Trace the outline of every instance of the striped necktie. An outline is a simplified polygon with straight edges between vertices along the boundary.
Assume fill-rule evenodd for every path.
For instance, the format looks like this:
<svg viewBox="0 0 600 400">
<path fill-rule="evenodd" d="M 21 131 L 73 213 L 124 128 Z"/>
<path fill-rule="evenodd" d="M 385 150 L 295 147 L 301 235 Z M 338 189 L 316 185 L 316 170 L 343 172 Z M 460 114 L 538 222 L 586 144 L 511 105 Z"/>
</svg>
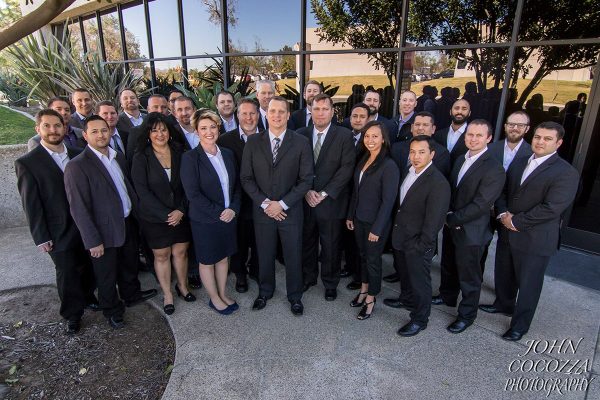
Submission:
<svg viewBox="0 0 600 400">
<path fill-rule="evenodd" d="M 273 157 L 273 165 L 276 162 L 281 139 L 279 138 L 275 138 L 273 139 L 274 143 L 273 150 L 272 149 Z"/>
<path fill-rule="evenodd" d="M 324 132 L 318 132 L 317 135 L 317 140 L 315 144 L 313 152 L 315 165 L 317 162 L 322 145 L 321 141 L 323 133 Z"/>
</svg>

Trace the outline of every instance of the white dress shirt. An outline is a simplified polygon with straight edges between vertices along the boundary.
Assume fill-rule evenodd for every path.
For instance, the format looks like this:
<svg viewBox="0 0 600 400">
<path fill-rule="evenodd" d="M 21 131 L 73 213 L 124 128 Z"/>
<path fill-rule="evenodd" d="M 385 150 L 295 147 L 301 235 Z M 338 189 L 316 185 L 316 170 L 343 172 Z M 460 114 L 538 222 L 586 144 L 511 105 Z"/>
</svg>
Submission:
<svg viewBox="0 0 600 400">
<path fill-rule="evenodd" d="M 556 153 L 557 152 L 554 152 L 550 154 L 542 157 L 536 158 L 534 153 L 531 155 L 529 159 L 526 167 L 523 173 L 520 184 L 522 185 L 523 183 L 532 172 L 543 163 Z"/>
<path fill-rule="evenodd" d="M 106 147 L 109 153 L 108 157 L 92 147 L 88 146 L 96 155 L 104 166 L 111 177 L 117 189 L 122 205 L 124 218 L 128 217 L 131 211 L 132 205 L 131 200 L 128 194 L 124 179 L 125 179 L 122 171 L 116 159 L 117 152 L 110 147 Z"/>
<path fill-rule="evenodd" d="M 318 133 L 320 133 L 320 131 L 316 129 L 317 128 L 313 126 L 313 133 L 312 146 L 314 150 L 314 148 L 317 142 L 318 138 Z M 325 138 L 331 126 L 331 122 L 321 133 L 322 133 L 321 138 L 321 146 L 322 146 L 325 140 Z"/>
<path fill-rule="evenodd" d="M 143 114 L 142 116 L 141 112 L 137 118 L 124 111 L 124 112 L 129 119 L 133 125 L 135 128 L 143 123 Z"/>
<path fill-rule="evenodd" d="M 467 125 L 466 121 L 465 123 L 458 128 L 458 130 L 454 131 L 452 127 L 452 125 L 450 125 L 447 138 L 447 148 L 450 153 L 454 147 L 462 134 L 465 132 Z"/>
<path fill-rule="evenodd" d="M 402 183 L 400 187 L 400 199 L 399 203 L 401 206 L 407 193 L 412 186 L 419 177 L 433 164 L 431 160 L 424 168 L 420 173 L 416 173 L 414 166 L 411 166 L 407 175 Z"/>
<path fill-rule="evenodd" d="M 189 132 L 184 128 L 180 124 L 180 128 L 181 128 L 184 135 L 191 148 L 192 149 L 194 149 L 198 146 L 199 142 L 199 138 L 196 132 Z"/>
<path fill-rule="evenodd" d="M 274 134 L 273 135 L 269 129 L 269 136 L 271 147 L 272 152 L 273 150 L 275 145 L 275 141 L 273 140 L 277 137 Z M 262 209 L 266 209 L 268 205 L 266 202 L 271 201 L 269 198 L 266 198 L 261 205 Z M 289 208 L 282 199 L 281 201 L 280 199 L 279 203 L 283 209 L 283 210 L 287 210 Z M 286 131 L 285 131 L 278 137 L 280 140 L 280 149 L 283 142 Z"/>
<path fill-rule="evenodd" d="M 353 130 L 352 134 L 353 133 L 354 142 L 355 148 L 360 140 L 362 134 L 359 130 L 359 132 L 354 132 Z"/>
<path fill-rule="evenodd" d="M 519 149 L 525 140 L 521 139 L 519 143 L 516 145 L 514 149 L 512 149 L 508 146 L 508 142 L 509 141 L 505 140 L 505 143 L 503 155 L 503 166 L 506 172 L 506 170 L 507 170 L 514 159 Z"/>
<path fill-rule="evenodd" d="M 62 145 L 63 149 L 62 152 L 58 153 L 52 150 L 45 146 L 43 141 L 39 141 L 42 146 L 49 154 L 60 169 L 64 172 L 66 166 L 69 160 L 68 154 L 67 151 L 66 146 Z"/>
<path fill-rule="evenodd" d="M 398 131 L 399 133 L 403 126 L 403 125 L 407 123 L 414 114 L 416 112 L 412 111 L 406 118 L 402 118 L 402 115 L 399 116 L 399 127 Z"/>
<path fill-rule="evenodd" d="M 460 182 L 468 170 L 477 160 L 477 159 L 487 151 L 487 147 L 485 147 L 482 151 L 476 154 L 477 155 L 470 156 L 470 151 L 468 151 L 465 155 L 465 161 L 461 167 L 459 171 L 458 177 L 457 180 L 457 187 Z"/>
<path fill-rule="evenodd" d="M 205 151 L 205 153 L 216 171 L 220 181 L 224 198 L 225 208 L 228 208 L 230 204 L 229 191 L 229 179 L 228 174 L 222 154 L 220 149 L 217 145 L 217 152 L 215 156 Z"/>
<path fill-rule="evenodd" d="M 228 132 L 237 128 L 236 120 L 235 119 L 233 115 L 231 117 L 229 121 L 224 118 L 220 115 L 219 115 L 223 123 L 224 128 L 226 132 Z"/>
<path fill-rule="evenodd" d="M 311 119 L 311 112 L 307 107 L 306 109 L 305 122 L 305 126 L 308 126 Z"/>
</svg>

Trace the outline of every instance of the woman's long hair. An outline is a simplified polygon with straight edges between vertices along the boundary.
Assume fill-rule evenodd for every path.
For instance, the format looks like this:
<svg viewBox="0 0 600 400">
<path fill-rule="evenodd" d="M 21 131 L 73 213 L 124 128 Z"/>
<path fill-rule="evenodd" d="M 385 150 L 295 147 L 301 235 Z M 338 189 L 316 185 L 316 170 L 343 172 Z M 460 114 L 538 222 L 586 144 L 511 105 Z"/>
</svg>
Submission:
<svg viewBox="0 0 600 400">
<path fill-rule="evenodd" d="M 150 112 L 147 116 L 141 126 L 141 134 L 138 140 L 138 144 L 137 148 L 140 152 L 151 146 L 150 133 L 157 125 L 162 124 L 165 126 L 169 134 L 169 139 L 168 139 L 170 146 L 173 142 L 173 138 L 176 137 L 174 130 L 169 121 L 167 117 L 163 114 L 159 112 Z"/>
<path fill-rule="evenodd" d="M 370 155 L 370 151 L 366 147 L 364 143 L 365 134 L 371 127 L 377 127 L 380 129 L 383 139 L 382 146 L 379 153 L 373 163 L 369 167 L 367 171 L 371 170 L 372 171 L 376 170 L 382 163 L 385 158 L 389 157 L 391 147 L 388 133 L 385 124 L 380 121 L 375 121 L 375 120 L 367 123 L 361 130 L 361 139 L 359 145 L 362 156 L 356 168 L 362 168 L 367 161 Z"/>
</svg>

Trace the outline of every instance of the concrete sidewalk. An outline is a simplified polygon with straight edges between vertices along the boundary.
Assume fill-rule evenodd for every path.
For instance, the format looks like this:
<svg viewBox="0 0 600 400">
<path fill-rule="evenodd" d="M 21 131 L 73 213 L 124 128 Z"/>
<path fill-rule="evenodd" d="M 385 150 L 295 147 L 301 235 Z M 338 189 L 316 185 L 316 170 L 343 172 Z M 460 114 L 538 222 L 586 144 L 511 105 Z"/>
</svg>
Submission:
<svg viewBox="0 0 600 400">
<path fill-rule="evenodd" d="M 257 294 L 257 284 L 251 280 L 249 293 L 236 294 L 230 281 L 231 293 L 240 305 L 240 310 L 231 316 L 220 316 L 207 306 L 208 298 L 203 290 L 197 290 L 198 302 L 175 301 L 176 312 L 169 319 L 177 344 L 176 361 L 164 399 L 509 399 L 600 399 L 600 359 L 599 355 L 600 293 L 547 276 L 539 307 L 529 334 L 519 343 L 504 342 L 499 336 L 508 328 L 509 319 L 503 316 L 480 313 L 474 325 L 458 336 L 448 333 L 445 327 L 454 320 L 456 310 L 443 306 L 433 308 L 428 328 L 414 338 L 400 338 L 395 331 L 408 320 L 408 312 L 383 306 L 383 298 L 397 296 L 398 285 L 385 283 L 371 318 L 362 322 L 355 318 L 358 311 L 347 305 L 356 293 L 345 290 L 346 279 L 341 281 L 338 298 L 335 302 L 325 302 L 321 285 L 312 288 L 304 295 L 305 315 L 294 318 L 285 297 L 285 278 L 283 268 L 278 268 L 276 294 L 263 311 L 252 311 L 251 306 Z M 35 249 L 26 227 L 0 230 L 0 275 L 0 290 L 36 284 L 54 284 L 54 270 L 49 258 Z M 546 341 L 581 340 L 577 350 L 561 354 L 544 349 Z M 493 302 L 493 262 L 488 261 L 481 303 Z M 150 274 L 142 274 L 143 288 L 158 287 Z M 541 340 L 536 350 L 545 354 L 526 354 L 530 340 Z M 439 265 L 435 264 L 433 270 L 434 290 L 439 286 Z M 385 256 L 384 274 L 391 272 L 391 258 Z M 162 297 L 153 299 L 158 309 L 162 311 Z"/>
</svg>

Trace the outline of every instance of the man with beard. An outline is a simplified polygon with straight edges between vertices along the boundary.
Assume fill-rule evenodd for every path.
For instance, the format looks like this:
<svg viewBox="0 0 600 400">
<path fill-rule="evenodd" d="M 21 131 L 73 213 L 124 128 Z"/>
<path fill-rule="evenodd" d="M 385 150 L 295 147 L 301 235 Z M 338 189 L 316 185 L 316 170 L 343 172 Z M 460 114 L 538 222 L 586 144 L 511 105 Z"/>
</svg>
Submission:
<svg viewBox="0 0 600 400">
<path fill-rule="evenodd" d="M 70 125 L 76 128 L 82 129 L 85 119 L 92 115 L 94 106 L 90 93 L 87 89 L 82 88 L 78 88 L 73 91 L 71 97 L 72 103 L 75 107 L 76 111 L 71 115 Z"/>
<path fill-rule="evenodd" d="M 261 80 L 256 83 L 256 98 L 259 103 L 259 113 L 260 111 L 258 126 L 259 130 L 262 131 L 268 129 L 268 125 L 267 114 L 268 107 L 271 100 L 275 95 L 275 85 L 273 81 L 269 80 Z"/>
<path fill-rule="evenodd" d="M 449 128 L 441 129 L 435 132 L 434 139 L 447 148 L 450 153 L 452 166 L 455 162 L 455 161 L 466 153 L 468 149 L 465 143 L 465 133 L 467 129 L 467 120 L 471 114 L 469 102 L 463 99 L 455 101 L 450 111 L 452 122 Z"/>
<path fill-rule="evenodd" d="M 379 92 L 372 89 L 366 91 L 363 99 L 363 103 L 367 105 L 370 110 L 369 117 L 369 121 L 374 121 L 372 120 L 383 122 L 387 129 L 389 134 L 395 132 L 396 126 L 394 122 L 386 118 L 379 114 L 379 109 L 381 105 L 381 97 Z M 349 116 L 343 120 L 343 126 L 349 128 L 350 128 Z"/>
<path fill-rule="evenodd" d="M 408 140 L 413 136 L 411 133 L 411 125 L 414 121 L 415 109 L 417 102 L 417 95 L 412 91 L 409 90 L 402 93 L 399 102 L 399 113 L 398 118 L 395 123 L 397 125 L 394 131 L 390 132 L 390 139 L 393 143 L 395 142 Z"/>
<path fill-rule="evenodd" d="M 249 274 L 254 280 L 258 280 L 258 260 L 252 214 L 252 200 L 244 190 L 242 194 L 240 211 L 237 222 L 238 251 L 230 259 L 231 270 L 236 276 L 235 288 L 237 292 L 244 293 L 248 291 L 247 275 Z M 258 118 L 259 113 L 257 104 L 253 99 L 243 98 L 239 101 L 237 109 L 238 127 L 218 137 L 217 144 L 233 151 L 238 169 L 238 175 L 241 165 L 243 152 L 248 138 L 257 133 Z M 250 260 L 248 263 L 249 249 L 250 251 Z"/>
<path fill-rule="evenodd" d="M 288 129 L 297 130 L 312 125 L 311 108 L 312 102 L 315 96 L 322 93 L 322 88 L 319 82 L 313 80 L 309 80 L 304 87 L 303 97 L 305 101 L 306 106 L 302 109 L 294 111 L 288 121 Z"/>
<path fill-rule="evenodd" d="M 220 129 L 220 134 L 234 130 L 238 127 L 238 122 L 235 115 L 235 102 L 233 94 L 227 91 L 222 91 L 217 94 L 216 99 L 216 105 L 218 114 L 222 122 Z"/>
<path fill-rule="evenodd" d="M 71 111 L 69 102 L 65 98 L 57 97 L 52 97 L 47 104 L 47 108 L 54 110 L 60 114 L 64 122 L 65 135 L 63 140 L 66 145 L 72 148 L 82 149 L 86 144 L 83 138 L 81 129 L 70 126 L 71 116 Z M 38 133 L 27 141 L 28 152 L 32 150 L 40 144 L 41 137 Z"/>
<path fill-rule="evenodd" d="M 513 161 L 523 158 L 531 157 L 532 152 L 531 147 L 523 138 L 530 128 L 530 120 L 528 114 L 522 111 L 516 111 L 509 115 L 504 126 L 506 135 L 505 140 L 495 142 L 487 146 L 490 155 L 503 165 L 506 172 Z M 486 261 L 491 240 L 485 247 L 480 264 L 483 272 L 484 270 Z M 492 230 L 499 230 L 501 226 L 499 221 L 491 214 L 490 221 Z M 501 245 L 500 240 L 497 244 L 496 253 Z"/>
<path fill-rule="evenodd" d="M 131 89 L 123 89 L 119 96 L 120 105 L 123 110 L 118 116 L 118 121 L 117 128 L 122 131 L 129 131 L 133 128 L 141 125 L 144 119 L 144 115 L 141 114 L 139 100 L 137 94 Z"/>
<path fill-rule="evenodd" d="M 199 143 L 199 138 L 195 131 L 194 127 L 191 124 L 191 118 L 196 110 L 193 100 L 191 98 L 184 96 L 178 96 L 174 102 L 174 114 L 177 121 L 175 128 L 185 139 L 183 143 L 185 150 L 194 149 Z"/>
</svg>

